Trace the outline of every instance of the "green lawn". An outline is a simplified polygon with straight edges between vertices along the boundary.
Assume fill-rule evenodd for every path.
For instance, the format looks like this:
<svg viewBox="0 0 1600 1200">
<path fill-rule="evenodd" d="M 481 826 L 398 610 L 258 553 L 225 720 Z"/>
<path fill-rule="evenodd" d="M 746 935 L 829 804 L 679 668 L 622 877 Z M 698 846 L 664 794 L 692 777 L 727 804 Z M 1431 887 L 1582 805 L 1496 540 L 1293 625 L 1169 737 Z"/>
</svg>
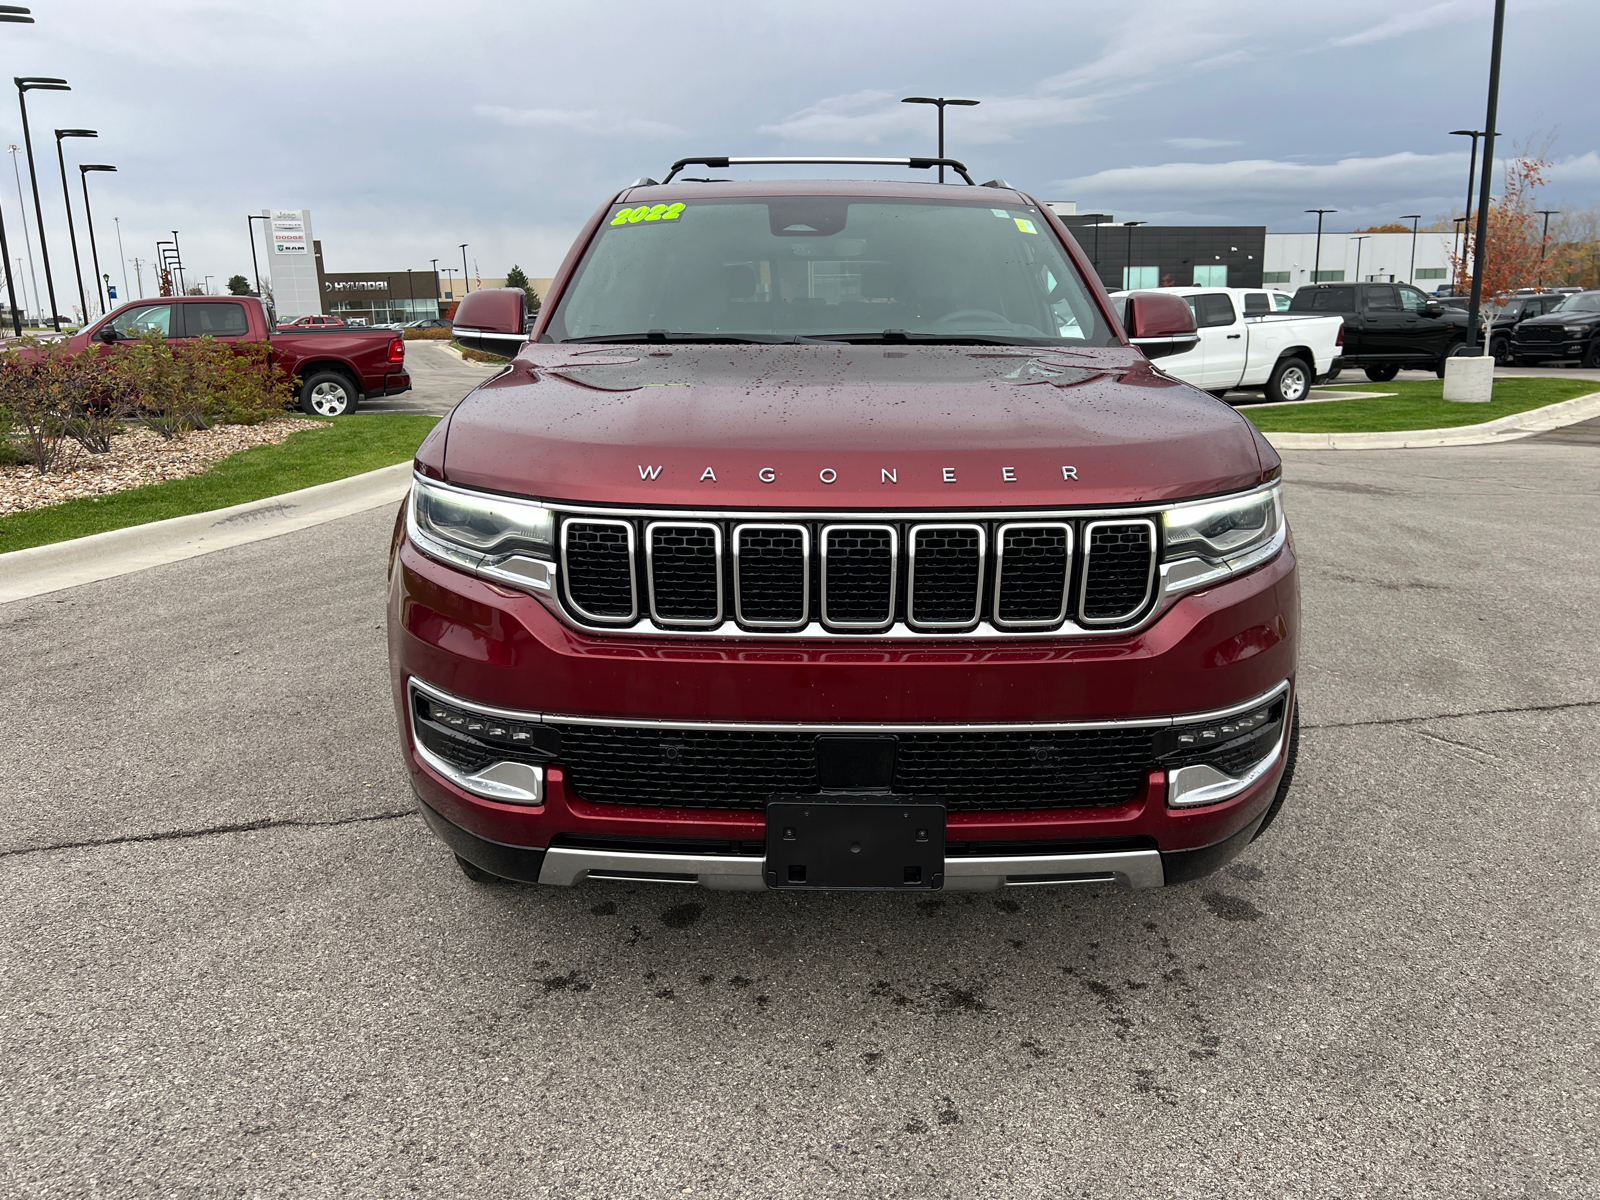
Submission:
<svg viewBox="0 0 1600 1200">
<path fill-rule="evenodd" d="M 1338 390 L 1389 393 L 1396 395 L 1292 405 L 1252 406 L 1239 410 L 1262 430 L 1274 432 L 1385 432 L 1433 429 L 1476 424 L 1600 391 L 1600 383 L 1578 379 L 1521 377 L 1495 379 L 1491 403 L 1456 403 L 1442 399 L 1442 380 L 1398 381 L 1385 384 L 1327 385 Z"/>
<path fill-rule="evenodd" d="M 409 460 L 438 418 L 419 414 L 357 414 L 295 433 L 282 443 L 248 449 L 220 461 L 202 474 L 97 497 L 85 497 L 0 518 L 0 553 L 174 517 L 222 508 L 331 481 Z"/>
</svg>

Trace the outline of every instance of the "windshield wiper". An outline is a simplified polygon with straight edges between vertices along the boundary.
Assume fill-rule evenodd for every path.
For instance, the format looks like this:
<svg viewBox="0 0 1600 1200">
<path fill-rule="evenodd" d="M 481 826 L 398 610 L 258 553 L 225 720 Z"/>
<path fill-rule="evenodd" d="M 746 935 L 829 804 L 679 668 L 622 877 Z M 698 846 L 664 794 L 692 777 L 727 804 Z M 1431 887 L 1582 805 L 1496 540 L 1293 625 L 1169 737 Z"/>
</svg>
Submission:
<svg viewBox="0 0 1600 1200">
<path fill-rule="evenodd" d="M 613 334 L 568 338 L 562 339 L 562 344 L 647 343 L 733 344 L 790 344 L 796 340 L 792 335 L 686 333 L 654 329 L 641 333 Z"/>
<path fill-rule="evenodd" d="M 1040 337 L 970 334 L 949 334 L 915 333 L 900 329 L 889 329 L 878 333 L 847 333 L 807 335 L 803 340 L 809 342 L 834 342 L 848 344 L 885 344 L 908 343 L 934 345 L 1005 345 L 1030 346 L 1055 344 L 1055 339 Z"/>
</svg>

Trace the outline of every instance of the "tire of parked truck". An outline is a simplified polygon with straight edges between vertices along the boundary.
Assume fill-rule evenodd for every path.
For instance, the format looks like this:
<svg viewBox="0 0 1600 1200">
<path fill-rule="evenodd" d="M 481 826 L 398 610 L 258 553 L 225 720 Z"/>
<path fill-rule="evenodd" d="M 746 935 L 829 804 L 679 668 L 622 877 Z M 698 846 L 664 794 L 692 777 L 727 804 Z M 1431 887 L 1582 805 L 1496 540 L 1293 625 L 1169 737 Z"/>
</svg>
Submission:
<svg viewBox="0 0 1600 1200">
<path fill-rule="evenodd" d="M 1508 366 L 1513 364 L 1513 358 L 1509 337 L 1497 337 L 1491 343 L 1491 354 L 1497 366 Z"/>
<path fill-rule="evenodd" d="M 1441 357 L 1436 365 L 1436 374 L 1438 378 L 1444 379 L 1446 370 L 1445 365 L 1449 358 L 1464 356 L 1466 349 L 1466 345 L 1464 341 L 1458 341 L 1451 344 L 1445 354 Z"/>
<path fill-rule="evenodd" d="M 1370 381 L 1380 383 L 1392 381 L 1398 374 L 1400 369 L 1397 364 L 1383 364 L 1366 367 L 1363 372 Z"/>
<path fill-rule="evenodd" d="M 1298 706 L 1296 702 L 1292 718 L 1284 771 L 1270 807 L 1251 840 L 1258 840 L 1266 831 L 1276 818 L 1284 803 L 1291 786 L 1298 754 L 1299 725 Z"/>
<path fill-rule="evenodd" d="M 1289 403 L 1304 399 L 1311 386 L 1313 371 L 1301 358 L 1289 357 L 1279 361 L 1273 370 L 1266 385 L 1266 397 L 1269 402 Z"/>
<path fill-rule="evenodd" d="M 358 407 L 359 393 L 348 377 L 335 371 L 321 371 L 313 374 L 304 381 L 300 394 L 300 409 L 307 415 L 321 417 L 338 417 L 350 414 Z"/>
<path fill-rule="evenodd" d="M 1591 342 L 1583 359 L 1583 365 L 1590 369 L 1600 369 L 1600 337 Z"/>
</svg>

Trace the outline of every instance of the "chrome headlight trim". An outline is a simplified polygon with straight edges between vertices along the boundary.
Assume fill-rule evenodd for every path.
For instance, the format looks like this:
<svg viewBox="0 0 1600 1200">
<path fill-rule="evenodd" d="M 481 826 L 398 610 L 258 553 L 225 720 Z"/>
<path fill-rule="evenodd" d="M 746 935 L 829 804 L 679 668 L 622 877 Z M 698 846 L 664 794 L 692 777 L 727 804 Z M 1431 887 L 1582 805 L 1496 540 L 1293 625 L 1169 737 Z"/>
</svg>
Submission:
<svg viewBox="0 0 1600 1200">
<path fill-rule="evenodd" d="M 1281 480 L 1267 486 L 1224 498 L 1174 506 L 1163 512 L 1164 552 L 1160 570 L 1162 595 L 1172 595 L 1199 588 L 1255 568 L 1275 557 L 1287 542 L 1288 530 L 1282 507 Z M 1259 534 L 1229 541 L 1213 538 L 1199 531 L 1203 522 L 1262 505 L 1266 500 L 1266 514 Z M 1174 545 L 1173 529 L 1179 530 L 1181 539 Z M 1185 528 L 1197 531 L 1186 537 L 1181 536 Z"/>
<path fill-rule="evenodd" d="M 464 489 L 415 475 L 406 508 L 407 536 L 418 549 L 437 560 L 480 576 L 529 591 L 551 594 L 554 589 L 557 568 L 553 558 L 554 515 L 549 508 L 535 502 Z M 461 505 L 475 507 L 483 518 L 500 521 L 504 532 L 481 547 L 453 537 L 432 520 L 425 508 L 434 500 L 454 501 Z M 541 550 L 552 558 L 539 557 Z M 506 552 L 493 552 L 503 546 Z"/>
</svg>

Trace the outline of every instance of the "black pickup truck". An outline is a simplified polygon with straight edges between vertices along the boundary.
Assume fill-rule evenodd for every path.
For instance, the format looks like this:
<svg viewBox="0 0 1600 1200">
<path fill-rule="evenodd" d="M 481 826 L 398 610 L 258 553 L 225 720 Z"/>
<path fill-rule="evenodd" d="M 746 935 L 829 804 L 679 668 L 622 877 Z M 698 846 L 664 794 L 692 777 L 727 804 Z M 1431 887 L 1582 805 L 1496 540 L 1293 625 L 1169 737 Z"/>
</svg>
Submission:
<svg viewBox="0 0 1600 1200">
<path fill-rule="evenodd" d="M 1511 352 L 1515 361 L 1531 366 L 1548 361 L 1565 361 L 1578 366 L 1600 369 L 1600 291 L 1589 291 L 1560 296 L 1561 304 L 1544 315 L 1526 317 L 1512 331 Z"/>
<path fill-rule="evenodd" d="M 1289 312 L 1340 315 L 1345 320 L 1342 366 L 1363 368 L 1370 381 L 1387 383 L 1403 369 L 1433 369 L 1442 379 L 1445 360 L 1464 344 L 1467 334 L 1467 313 L 1445 308 L 1416 288 L 1404 284 L 1365 282 L 1312 284 L 1299 288 L 1292 300 Z"/>
</svg>

